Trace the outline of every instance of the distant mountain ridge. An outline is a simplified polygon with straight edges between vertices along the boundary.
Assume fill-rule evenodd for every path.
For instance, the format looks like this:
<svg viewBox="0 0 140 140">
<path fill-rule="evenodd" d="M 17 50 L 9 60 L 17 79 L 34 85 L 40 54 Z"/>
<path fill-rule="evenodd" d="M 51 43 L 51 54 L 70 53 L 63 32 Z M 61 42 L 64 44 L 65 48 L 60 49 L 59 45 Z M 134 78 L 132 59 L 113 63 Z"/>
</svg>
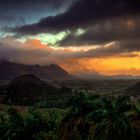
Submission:
<svg viewBox="0 0 140 140">
<path fill-rule="evenodd" d="M 18 76 L 25 74 L 33 74 L 37 76 L 41 79 L 52 80 L 63 80 L 71 78 L 72 76 L 66 71 L 59 66 L 55 64 L 45 65 L 46 66 L 34 65 L 30 65 L 20 64 L 8 61 L 2 60 L 0 63 L 0 80 L 11 80 Z"/>
</svg>

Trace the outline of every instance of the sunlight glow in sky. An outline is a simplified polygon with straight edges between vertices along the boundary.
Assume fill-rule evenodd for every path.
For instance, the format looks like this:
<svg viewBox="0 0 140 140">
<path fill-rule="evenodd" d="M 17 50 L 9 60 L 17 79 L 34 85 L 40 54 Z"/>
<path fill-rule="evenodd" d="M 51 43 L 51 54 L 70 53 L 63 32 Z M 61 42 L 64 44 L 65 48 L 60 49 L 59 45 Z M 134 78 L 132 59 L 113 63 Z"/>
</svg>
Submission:
<svg viewBox="0 0 140 140">
<path fill-rule="evenodd" d="M 103 0 L 98 1 L 84 0 L 68 0 L 70 1 L 62 0 L 32 0 L 28 1 L 24 0 L 19 1 L 13 0 L 0 1 L 0 59 L 6 59 L 21 63 L 33 64 L 37 63 L 43 65 L 54 63 L 58 64 L 71 73 L 99 73 L 107 75 L 123 74 L 128 75 L 140 75 L 140 9 L 138 5 L 140 5 L 139 1 L 118 0 L 114 2 L 114 0 L 109 0 L 107 3 Z"/>
</svg>

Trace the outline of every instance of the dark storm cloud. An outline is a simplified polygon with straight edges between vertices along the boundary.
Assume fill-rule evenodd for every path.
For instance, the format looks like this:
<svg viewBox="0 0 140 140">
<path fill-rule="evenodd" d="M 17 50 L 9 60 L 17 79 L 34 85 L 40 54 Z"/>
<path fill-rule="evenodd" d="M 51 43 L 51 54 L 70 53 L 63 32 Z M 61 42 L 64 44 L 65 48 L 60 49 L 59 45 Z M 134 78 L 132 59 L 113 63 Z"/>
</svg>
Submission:
<svg viewBox="0 0 140 140">
<path fill-rule="evenodd" d="M 90 25 L 95 24 L 98 20 L 98 22 L 103 20 L 106 19 L 123 16 L 132 16 L 139 15 L 140 13 L 140 7 L 139 9 L 140 1 L 138 0 L 115 0 L 117 1 L 111 0 L 78 0 L 78 2 L 74 3 L 65 13 L 56 15 L 57 16 L 50 16 L 46 18 L 42 19 L 37 23 L 23 26 L 19 27 L 16 27 L 11 31 L 16 32 L 22 34 L 36 34 L 44 32 L 57 32 L 65 30 L 69 30 L 75 29 L 80 27 L 85 28 Z"/>
<path fill-rule="evenodd" d="M 13 24 L 13 26 L 18 24 L 19 25 L 24 25 L 26 23 L 26 19 L 25 21 L 24 17 L 20 16 L 6 15 L 0 15 L 0 25 L 3 26 L 8 25 L 10 21 L 11 25 Z"/>
<path fill-rule="evenodd" d="M 0 0 L 0 25 L 1 27 L 6 26 L 12 27 L 15 26 L 19 26 L 24 25 L 19 22 L 16 22 L 21 20 L 21 17 L 25 18 L 26 24 L 37 22 L 41 18 L 45 16 L 54 15 L 57 13 L 61 13 L 61 12 L 65 11 L 65 9 L 75 0 L 68 0 L 70 1 L 62 0 Z"/>
<path fill-rule="evenodd" d="M 41 7 L 39 7 L 39 6 L 42 6 L 43 5 L 47 7 L 47 6 L 51 6 L 52 7 L 57 8 L 64 4 L 69 3 L 65 0 L 0 0 L 0 7 L 5 8 L 14 8 L 12 7 L 18 8 L 19 5 L 21 9 L 22 8 L 27 8 L 27 7 L 36 5 L 37 7 L 37 4 L 39 9 L 40 8 L 41 9 Z M 71 1 L 73 0 L 68 0 Z"/>
<path fill-rule="evenodd" d="M 90 51 L 83 52 L 81 51 L 67 54 L 63 56 L 70 58 L 92 58 L 109 57 L 116 56 L 133 57 L 137 55 L 131 53 L 133 52 L 140 51 L 140 11 L 139 4 L 140 6 L 140 1 L 136 0 L 116 0 L 118 1 L 110 0 L 78 0 L 78 2 L 72 4 L 68 10 L 62 14 L 59 14 L 55 16 L 51 16 L 42 19 L 37 23 L 32 24 L 28 25 L 20 26 L 10 29 L 13 32 L 18 33 L 15 35 L 33 35 L 47 32 L 54 33 L 62 31 L 66 31 L 68 34 L 64 39 L 57 43 L 61 46 L 75 46 L 92 45 L 99 44 L 100 46 L 99 48 L 88 50 Z M 81 34 L 77 34 L 77 29 L 82 29 L 85 31 Z M 111 42 L 115 42 L 115 44 L 111 45 L 107 48 L 106 45 Z"/>
<path fill-rule="evenodd" d="M 106 20 L 100 23 L 96 24 L 93 26 L 88 27 L 83 34 L 79 35 L 76 35 L 76 33 L 71 33 L 67 35 L 64 39 L 59 42 L 60 46 L 76 46 L 98 44 L 102 44 L 110 42 L 115 41 L 127 40 L 140 39 L 140 18 L 138 17 L 125 17 L 121 18 L 117 18 L 109 20 Z"/>
</svg>

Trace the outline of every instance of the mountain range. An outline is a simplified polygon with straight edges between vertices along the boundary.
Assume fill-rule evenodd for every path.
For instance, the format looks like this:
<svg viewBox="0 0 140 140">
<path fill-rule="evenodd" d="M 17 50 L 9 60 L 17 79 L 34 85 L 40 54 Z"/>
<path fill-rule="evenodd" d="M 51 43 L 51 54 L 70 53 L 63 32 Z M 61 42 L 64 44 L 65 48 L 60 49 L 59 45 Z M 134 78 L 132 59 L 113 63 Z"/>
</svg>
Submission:
<svg viewBox="0 0 140 140">
<path fill-rule="evenodd" d="M 34 65 L 30 65 L 20 64 L 13 62 L 2 60 L 1 59 L 0 66 L 0 80 L 11 80 L 21 75 L 28 74 L 33 74 L 40 78 L 40 79 L 53 80 L 61 80 L 70 79 L 72 77 L 67 71 L 63 69 L 59 66 L 55 64 L 45 65 L 46 66 Z"/>
</svg>

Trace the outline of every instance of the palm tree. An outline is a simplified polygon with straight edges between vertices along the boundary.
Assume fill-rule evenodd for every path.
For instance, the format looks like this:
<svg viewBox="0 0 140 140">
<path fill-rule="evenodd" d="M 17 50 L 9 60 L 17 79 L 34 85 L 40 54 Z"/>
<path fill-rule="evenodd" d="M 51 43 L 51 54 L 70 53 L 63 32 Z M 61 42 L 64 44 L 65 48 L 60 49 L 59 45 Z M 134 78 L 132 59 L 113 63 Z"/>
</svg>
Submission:
<svg viewBox="0 0 140 140">
<path fill-rule="evenodd" d="M 128 112 L 133 111 L 136 109 L 134 105 L 132 105 L 128 97 L 122 97 L 117 99 L 108 97 L 92 96 L 89 95 L 84 93 L 81 93 L 74 97 L 70 100 L 68 104 L 70 107 L 69 113 L 65 116 L 62 122 L 65 131 L 63 136 L 64 136 L 65 140 L 67 135 L 67 139 L 74 139 L 77 135 L 81 138 L 78 139 L 88 140 L 86 139 L 91 140 L 95 139 L 100 140 L 113 140 L 111 139 L 118 140 L 118 139 L 123 140 L 127 139 L 130 140 L 134 140 L 135 138 L 135 131 L 131 124 L 127 115 Z"/>
<path fill-rule="evenodd" d="M 85 119 L 86 116 L 93 110 L 99 107 L 96 105 L 98 104 L 98 100 L 99 96 L 97 95 L 92 96 L 86 93 L 82 92 L 81 92 L 77 94 L 78 95 L 74 97 L 70 99 L 70 100 L 67 104 L 70 108 L 69 112 L 68 113 L 64 118 L 62 121 L 62 125 L 61 127 L 66 129 L 64 129 L 62 130 L 63 134 L 63 139 L 77 139 L 86 140 L 88 137 L 88 135 L 90 127 L 90 123 L 88 123 Z"/>
<path fill-rule="evenodd" d="M 127 113 L 131 111 L 135 111 L 136 109 L 134 105 L 132 105 L 128 97 L 122 97 L 118 99 L 102 98 L 100 100 L 100 108 L 99 108 L 95 111 L 91 112 L 90 114 L 86 116 L 88 120 L 89 121 L 93 121 L 96 123 L 93 134 L 93 138 L 97 139 L 98 140 L 119 140 L 117 139 L 123 140 L 127 139 L 128 140 L 134 140 L 135 138 L 135 130 L 132 126 L 127 115 Z"/>
</svg>

